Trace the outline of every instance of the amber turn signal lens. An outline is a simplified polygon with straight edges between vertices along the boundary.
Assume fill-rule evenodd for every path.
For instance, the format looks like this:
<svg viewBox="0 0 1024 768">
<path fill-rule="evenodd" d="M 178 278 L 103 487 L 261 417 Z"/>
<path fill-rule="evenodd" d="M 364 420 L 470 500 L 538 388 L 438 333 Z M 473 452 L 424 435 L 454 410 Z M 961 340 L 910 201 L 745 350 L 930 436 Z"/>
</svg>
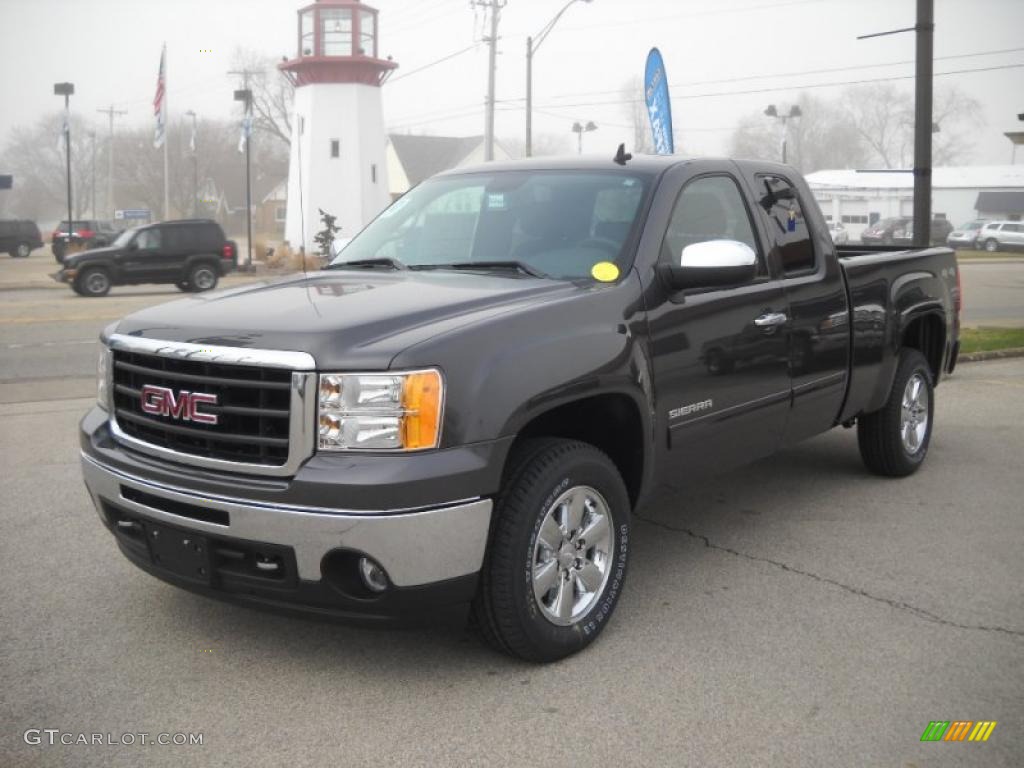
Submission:
<svg viewBox="0 0 1024 768">
<path fill-rule="evenodd" d="M 436 447 L 439 439 L 441 402 L 441 381 L 439 371 L 425 371 L 406 375 L 403 388 L 402 406 L 405 411 L 402 430 L 403 434 L 403 448 L 407 450 Z"/>
</svg>

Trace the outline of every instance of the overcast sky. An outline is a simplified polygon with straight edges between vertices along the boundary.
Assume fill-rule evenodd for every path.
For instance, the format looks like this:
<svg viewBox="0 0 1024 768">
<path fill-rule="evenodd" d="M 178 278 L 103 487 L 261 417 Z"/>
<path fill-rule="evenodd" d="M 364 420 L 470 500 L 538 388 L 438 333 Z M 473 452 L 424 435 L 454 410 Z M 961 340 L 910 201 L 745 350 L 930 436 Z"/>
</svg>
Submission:
<svg viewBox="0 0 1024 768">
<path fill-rule="evenodd" d="M 742 116 L 772 103 L 787 105 L 804 85 L 818 96 L 837 97 L 846 82 L 913 75 L 914 34 L 857 41 L 856 35 L 914 25 L 915 0 L 596 0 L 572 6 L 535 57 L 535 133 L 568 133 L 573 120 L 595 120 L 601 130 L 586 137 L 586 149 L 612 152 L 619 141 L 629 141 L 627 118 L 616 101 L 627 78 L 641 74 L 650 46 L 661 48 L 672 89 L 675 130 L 686 154 L 723 154 L 733 125 Z M 122 121 L 151 125 L 151 105 L 161 44 L 167 41 L 169 61 L 169 104 L 173 121 L 190 108 L 211 118 L 235 114 L 228 72 L 233 51 L 242 46 L 277 56 L 295 54 L 296 10 L 306 2 L 269 0 L 0 0 L 0 147 L 13 126 L 28 123 L 60 106 L 51 85 L 67 79 L 76 83 L 73 111 L 106 124 L 106 117 L 95 111 L 111 104 L 130 113 Z M 384 91 L 385 120 L 392 129 L 434 135 L 482 134 L 487 55 L 484 45 L 405 78 L 401 75 L 480 41 L 482 14 L 469 8 L 468 0 L 376 0 L 381 13 L 381 51 L 402 65 Z M 978 135 L 973 164 L 1008 163 L 1011 149 L 1002 132 L 1024 128 L 1015 115 L 1024 111 L 1024 66 L 1024 44 L 1024 0 L 936 0 L 935 72 L 987 70 L 936 77 L 936 83 L 956 83 L 983 104 L 985 127 Z M 508 0 L 500 26 L 497 135 L 523 138 L 526 37 L 537 32 L 562 6 L 565 0 Z M 911 78 L 894 83 L 911 90 Z"/>
</svg>

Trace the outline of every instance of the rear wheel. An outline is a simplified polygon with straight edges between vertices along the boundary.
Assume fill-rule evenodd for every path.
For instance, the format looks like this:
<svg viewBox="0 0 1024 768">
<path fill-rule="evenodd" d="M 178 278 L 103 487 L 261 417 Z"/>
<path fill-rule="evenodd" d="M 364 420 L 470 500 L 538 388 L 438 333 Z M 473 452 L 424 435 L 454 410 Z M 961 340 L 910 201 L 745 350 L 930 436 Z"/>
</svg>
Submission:
<svg viewBox="0 0 1024 768">
<path fill-rule="evenodd" d="M 606 455 L 589 444 L 569 440 L 543 439 L 522 442 L 512 459 L 496 504 L 490 546 L 481 574 L 481 584 L 474 606 L 474 617 L 485 639 L 498 650 L 530 661 L 547 662 L 562 658 L 589 646 L 609 621 L 624 585 L 629 539 L 629 497 L 617 469 Z"/>
<path fill-rule="evenodd" d="M 999 249 L 999 244 L 997 240 L 990 238 L 985 241 L 984 245 L 984 249 L 988 252 L 997 252 Z"/>
<path fill-rule="evenodd" d="M 932 372 L 924 356 L 916 349 L 904 349 L 889 397 L 882 409 L 858 418 L 858 441 L 862 459 L 867 467 L 876 474 L 895 477 L 907 476 L 918 470 L 927 455 L 933 423 L 934 400 Z"/>
<path fill-rule="evenodd" d="M 75 288 L 77 292 L 84 296 L 91 297 L 101 297 L 106 295 L 109 291 L 111 287 L 111 280 L 109 275 L 105 269 L 98 267 L 86 268 L 75 280 Z"/>
<path fill-rule="evenodd" d="M 189 271 L 188 283 L 191 290 L 199 292 L 211 290 L 217 285 L 218 277 L 216 270 L 208 264 L 197 264 Z"/>
</svg>

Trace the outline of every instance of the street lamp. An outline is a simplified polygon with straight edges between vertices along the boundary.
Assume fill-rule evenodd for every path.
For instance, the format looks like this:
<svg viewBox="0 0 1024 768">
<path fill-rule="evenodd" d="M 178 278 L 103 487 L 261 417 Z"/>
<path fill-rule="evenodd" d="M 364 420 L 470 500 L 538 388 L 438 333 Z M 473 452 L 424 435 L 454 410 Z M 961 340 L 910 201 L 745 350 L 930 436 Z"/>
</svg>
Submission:
<svg viewBox="0 0 1024 768">
<path fill-rule="evenodd" d="M 599 128 L 593 121 L 589 121 L 584 125 L 579 122 L 575 122 L 570 130 L 578 135 L 578 154 L 582 154 L 582 141 L 584 133 L 595 131 Z"/>
<path fill-rule="evenodd" d="M 781 143 L 782 159 L 782 163 L 787 163 L 787 144 L 788 120 L 801 117 L 802 111 L 798 105 L 792 105 L 787 114 L 780 114 L 774 104 L 771 104 L 763 111 L 766 116 L 777 119 L 782 125 L 782 139 Z"/>
<path fill-rule="evenodd" d="M 250 152 L 251 130 L 252 98 L 252 91 L 248 89 L 234 90 L 234 100 L 244 102 L 245 116 L 243 123 L 243 130 L 245 141 L 246 171 L 246 202 L 247 224 L 247 257 L 246 270 L 252 270 L 252 216 L 251 193 L 251 159 Z"/>
<path fill-rule="evenodd" d="M 192 119 L 192 132 L 190 142 L 193 164 L 193 218 L 198 218 L 198 166 L 196 141 L 197 121 L 197 116 L 196 112 L 192 110 L 188 110 L 185 114 Z"/>
<path fill-rule="evenodd" d="M 65 115 L 63 129 L 66 157 L 67 202 L 68 214 L 68 242 L 71 244 L 74 232 L 72 208 L 71 152 L 69 99 L 74 93 L 74 84 L 69 82 L 55 83 L 53 87 L 54 95 L 63 95 L 65 106 Z"/>
<path fill-rule="evenodd" d="M 589 3 L 593 0 L 570 0 L 562 8 L 541 30 L 537 35 L 527 38 L 526 63 L 526 124 L 525 153 L 527 157 L 532 156 L 532 59 L 534 54 L 550 33 L 555 25 L 568 8 L 577 2 Z"/>
</svg>

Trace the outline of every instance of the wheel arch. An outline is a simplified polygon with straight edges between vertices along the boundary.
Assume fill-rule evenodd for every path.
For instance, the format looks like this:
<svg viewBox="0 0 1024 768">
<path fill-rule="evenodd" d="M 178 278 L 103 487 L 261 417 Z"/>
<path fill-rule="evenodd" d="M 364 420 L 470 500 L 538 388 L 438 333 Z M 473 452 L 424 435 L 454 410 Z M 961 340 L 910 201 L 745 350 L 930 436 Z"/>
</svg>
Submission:
<svg viewBox="0 0 1024 768">
<path fill-rule="evenodd" d="M 634 398 L 622 392 L 611 392 L 592 395 L 563 403 L 533 415 L 518 429 L 514 445 L 524 440 L 547 437 L 578 440 L 593 445 L 607 455 L 617 468 L 627 488 L 631 505 L 635 508 L 643 493 L 649 461 L 642 410 Z"/>
<path fill-rule="evenodd" d="M 927 361 L 933 377 L 933 386 L 937 386 L 941 376 L 946 348 L 946 324 L 942 312 L 933 310 L 917 314 L 908 320 L 901 333 L 900 342 L 900 349 L 910 348 L 920 351 Z"/>
</svg>

